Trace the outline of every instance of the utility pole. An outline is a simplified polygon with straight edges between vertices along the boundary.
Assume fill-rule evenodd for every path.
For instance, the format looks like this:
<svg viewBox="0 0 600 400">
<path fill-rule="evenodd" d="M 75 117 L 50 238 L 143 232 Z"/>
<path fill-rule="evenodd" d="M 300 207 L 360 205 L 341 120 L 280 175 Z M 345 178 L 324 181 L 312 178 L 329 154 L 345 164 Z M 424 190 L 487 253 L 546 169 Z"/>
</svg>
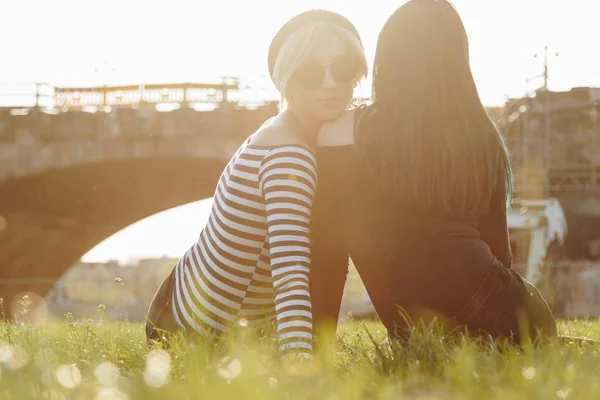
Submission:
<svg viewBox="0 0 600 400">
<path fill-rule="evenodd" d="M 591 157 L 592 171 L 591 178 L 592 188 L 595 192 L 598 188 L 598 164 L 595 159 L 595 155 L 597 154 L 596 145 L 597 147 L 598 125 L 598 106 L 596 102 L 592 102 L 592 121 L 591 142 Z"/>
<path fill-rule="evenodd" d="M 548 89 L 548 46 L 545 46 L 544 49 L 544 84 L 543 88 L 546 92 Z"/>
<path fill-rule="evenodd" d="M 548 88 L 548 46 L 545 46 L 544 51 L 544 84 L 543 88 L 544 92 L 544 146 L 543 166 L 545 181 L 544 179 L 545 194 L 544 192 L 546 198 L 550 197 L 550 175 L 552 156 L 551 158 L 552 146 L 551 121 L 551 97 Z"/>
<path fill-rule="evenodd" d="M 542 136 L 542 140 L 539 146 L 542 152 L 541 163 L 544 185 L 544 191 L 543 195 L 546 197 L 550 197 L 550 175 L 552 156 L 551 158 L 552 146 L 551 121 L 551 95 L 549 89 L 549 68 L 548 63 L 549 59 L 548 46 L 544 46 L 544 69 L 542 74 L 527 80 L 527 82 L 542 77 L 543 79 L 543 86 L 536 92 L 538 93 L 543 92 L 544 122 L 544 130 Z M 537 53 L 533 57 L 538 58 Z M 554 56 L 558 56 L 557 52 Z"/>
</svg>

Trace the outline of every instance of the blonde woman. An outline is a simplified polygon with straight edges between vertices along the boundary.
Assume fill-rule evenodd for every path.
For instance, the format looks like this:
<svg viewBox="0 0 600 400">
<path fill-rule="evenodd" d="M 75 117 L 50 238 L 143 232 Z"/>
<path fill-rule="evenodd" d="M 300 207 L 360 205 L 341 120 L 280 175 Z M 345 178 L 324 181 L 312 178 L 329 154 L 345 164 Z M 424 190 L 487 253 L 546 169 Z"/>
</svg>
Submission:
<svg viewBox="0 0 600 400">
<path fill-rule="evenodd" d="M 209 220 L 196 242 L 182 257 L 156 294 L 148 314 L 147 335 L 149 340 L 158 339 L 156 328 L 168 331 L 183 329 L 213 338 L 229 330 L 241 318 L 253 322 L 275 319 L 280 350 L 287 356 L 290 352 L 305 357 L 312 353 L 312 313 L 309 289 L 309 276 L 311 260 L 310 229 L 312 202 L 318 183 L 317 169 L 314 154 L 319 128 L 326 122 L 335 120 L 349 107 L 355 85 L 367 72 L 367 65 L 360 38 L 354 26 L 344 17 L 328 11 L 312 10 L 294 17 L 283 26 L 274 38 L 269 51 L 269 69 L 274 82 L 282 94 L 284 111 L 268 121 L 242 145 L 229 162 L 218 183 Z"/>
</svg>

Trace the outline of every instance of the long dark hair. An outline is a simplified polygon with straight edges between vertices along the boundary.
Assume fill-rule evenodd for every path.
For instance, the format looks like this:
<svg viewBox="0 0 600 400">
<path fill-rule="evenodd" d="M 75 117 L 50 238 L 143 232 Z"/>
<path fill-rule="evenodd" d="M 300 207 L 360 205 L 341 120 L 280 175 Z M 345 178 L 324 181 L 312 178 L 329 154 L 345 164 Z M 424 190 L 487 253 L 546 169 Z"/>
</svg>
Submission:
<svg viewBox="0 0 600 400">
<path fill-rule="evenodd" d="M 473 213 L 480 215 L 488 211 L 493 189 L 505 190 L 508 204 L 512 191 L 512 175 L 508 153 L 503 138 L 482 104 L 475 85 L 469 63 L 467 35 L 460 17 L 452 5 L 447 0 L 412 0 L 399 8 L 388 20 L 379 35 L 373 71 L 373 104 L 363 109 L 357 116 L 355 139 L 369 170 L 385 189 L 393 192 L 403 205 L 416 206 L 445 213 Z"/>
</svg>

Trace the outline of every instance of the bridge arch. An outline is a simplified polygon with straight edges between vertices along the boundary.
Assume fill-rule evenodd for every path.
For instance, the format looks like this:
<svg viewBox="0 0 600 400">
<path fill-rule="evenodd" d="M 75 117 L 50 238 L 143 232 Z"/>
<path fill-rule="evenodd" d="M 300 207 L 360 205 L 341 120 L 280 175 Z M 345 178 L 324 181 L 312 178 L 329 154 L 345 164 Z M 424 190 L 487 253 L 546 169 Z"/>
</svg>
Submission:
<svg viewBox="0 0 600 400">
<path fill-rule="evenodd" d="M 77 112 L 23 116 L 0 118 L 0 295 L 7 305 L 17 293 L 32 292 L 43 297 L 63 273 L 90 249 L 115 233 L 140 220 L 165 210 L 213 196 L 217 181 L 230 157 L 244 140 L 278 110 L 269 107 L 257 110 L 239 109 L 207 111 L 184 110 L 171 113 L 143 110 L 121 110 L 116 114 L 125 117 L 124 121 L 109 113 L 86 114 Z M 151 122 L 162 119 L 163 123 L 157 126 Z M 109 119 L 116 124 L 110 129 Z M 195 123 L 204 120 L 204 125 Z"/>
<path fill-rule="evenodd" d="M 9 302 L 15 294 L 27 291 L 43 296 L 60 276 L 82 256 L 100 242 L 139 220 L 168 209 L 212 196 L 217 181 L 226 161 L 197 158 L 147 158 L 80 165 L 58 170 L 53 170 L 9 182 L 0 187 L 0 207 L 5 224 L 4 228 L 0 233 L 0 263 L 3 267 L 0 273 L 0 296 Z"/>
</svg>

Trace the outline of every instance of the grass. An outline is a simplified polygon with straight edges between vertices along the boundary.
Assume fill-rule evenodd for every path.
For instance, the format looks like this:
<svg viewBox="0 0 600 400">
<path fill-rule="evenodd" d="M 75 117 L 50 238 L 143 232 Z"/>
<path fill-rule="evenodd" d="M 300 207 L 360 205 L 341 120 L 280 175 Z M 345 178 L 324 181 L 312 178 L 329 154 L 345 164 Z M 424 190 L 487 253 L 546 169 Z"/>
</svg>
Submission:
<svg viewBox="0 0 600 400">
<path fill-rule="evenodd" d="M 386 347 L 383 343 L 386 335 L 382 326 L 373 322 L 349 322 L 340 327 L 338 333 L 345 346 L 335 346 L 331 332 L 319 331 L 320 347 L 314 364 L 288 364 L 280 362 L 273 340 L 250 333 L 242 327 L 220 344 L 193 343 L 182 337 L 175 338 L 172 350 L 167 351 L 158 346 L 149 351 L 146 345 L 143 327 L 140 323 L 93 321 L 78 323 L 67 315 L 65 321 L 39 324 L 0 322 L 0 398 L 5 399 L 220 399 L 236 398 L 251 399 L 450 399 L 595 399 L 600 398 L 600 366 L 599 347 L 579 344 L 553 345 L 541 350 L 510 348 L 461 339 L 454 343 L 433 330 L 415 330 L 408 348 L 393 342 Z M 561 322 L 560 329 L 563 334 L 600 339 L 600 321 L 581 321 Z"/>
</svg>

